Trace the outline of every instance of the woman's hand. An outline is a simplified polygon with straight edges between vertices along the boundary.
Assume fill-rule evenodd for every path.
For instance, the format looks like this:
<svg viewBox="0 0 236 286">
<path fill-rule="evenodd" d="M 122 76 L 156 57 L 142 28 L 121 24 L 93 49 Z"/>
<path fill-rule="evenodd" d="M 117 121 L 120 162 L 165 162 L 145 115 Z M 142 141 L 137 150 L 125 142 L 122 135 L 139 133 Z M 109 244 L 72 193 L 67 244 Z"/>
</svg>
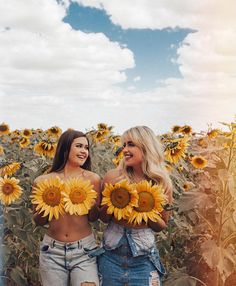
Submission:
<svg viewBox="0 0 236 286">
<path fill-rule="evenodd" d="M 108 214 L 107 213 L 108 206 L 106 205 L 104 205 L 100 207 L 100 214 L 99 216 L 101 220 L 105 223 L 109 223 L 111 220 L 113 216 L 114 215 Z"/>
</svg>

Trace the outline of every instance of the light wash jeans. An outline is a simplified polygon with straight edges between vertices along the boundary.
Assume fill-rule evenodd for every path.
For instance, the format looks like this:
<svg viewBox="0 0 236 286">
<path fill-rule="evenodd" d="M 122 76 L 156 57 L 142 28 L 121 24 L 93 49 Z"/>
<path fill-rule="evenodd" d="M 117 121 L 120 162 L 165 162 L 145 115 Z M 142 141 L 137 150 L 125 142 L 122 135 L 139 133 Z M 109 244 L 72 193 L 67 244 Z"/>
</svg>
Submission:
<svg viewBox="0 0 236 286">
<path fill-rule="evenodd" d="M 93 285 L 99 286 L 99 281 L 98 277 L 97 268 L 96 257 L 92 257 L 88 254 L 97 247 L 93 234 L 80 240 L 72 243 L 66 243 L 55 240 L 47 235 L 45 235 L 43 240 L 40 246 L 40 273 L 41 279 L 43 286 L 80 286 L 84 282 L 96 283 Z"/>
</svg>

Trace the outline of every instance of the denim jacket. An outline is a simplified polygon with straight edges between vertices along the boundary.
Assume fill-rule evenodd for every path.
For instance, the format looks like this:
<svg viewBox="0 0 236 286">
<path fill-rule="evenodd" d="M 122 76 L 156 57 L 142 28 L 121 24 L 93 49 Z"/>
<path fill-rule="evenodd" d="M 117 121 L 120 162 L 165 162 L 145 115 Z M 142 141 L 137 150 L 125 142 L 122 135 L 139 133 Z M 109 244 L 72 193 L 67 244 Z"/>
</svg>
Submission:
<svg viewBox="0 0 236 286">
<path fill-rule="evenodd" d="M 120 225 L 113 222 L 110 222 L 110 223 L 107 228 L 104 232 L 103 243 L 104 248 L 108 250 L 112 250 L 118 248 L 120 245 L 121 238 L 125 235 L 128 241 L 133 257 L 139 256 L 140 255 L 149 254 L 154 247 L 155 245 L 155 239 L 154 232 L 149 228 L 138 229 L 132 228 L 126 228 Z"/>
</svg>

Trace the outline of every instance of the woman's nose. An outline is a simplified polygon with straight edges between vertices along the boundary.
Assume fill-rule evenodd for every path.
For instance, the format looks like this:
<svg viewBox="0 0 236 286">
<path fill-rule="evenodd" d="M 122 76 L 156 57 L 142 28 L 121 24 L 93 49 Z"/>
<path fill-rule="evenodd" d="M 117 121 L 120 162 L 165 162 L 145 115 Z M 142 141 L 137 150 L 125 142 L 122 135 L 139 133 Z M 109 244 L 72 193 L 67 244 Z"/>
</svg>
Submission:
<svg viewBox="0 0 236 286">
<path fill-rule="evenodd" d="M 122 151 L 125 152 L 129 151 L 128 150 L 127 146 L 124 146 Z"/>
</svg>

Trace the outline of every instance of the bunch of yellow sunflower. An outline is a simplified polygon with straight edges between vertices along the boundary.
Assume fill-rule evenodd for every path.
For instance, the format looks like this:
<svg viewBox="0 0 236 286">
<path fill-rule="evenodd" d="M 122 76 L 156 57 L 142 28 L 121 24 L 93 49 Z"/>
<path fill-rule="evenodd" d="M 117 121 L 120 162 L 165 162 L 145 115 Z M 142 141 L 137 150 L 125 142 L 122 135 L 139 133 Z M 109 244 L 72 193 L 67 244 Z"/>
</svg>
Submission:
<svg viewBox="0 0 236 286">
<path fill-rule="evenodd" d="M 88 213 L 95 201 L 97 194 L 93 189 L 93 186 L 89 183 L 91 182 L 76 178 L 71 178 L 64 182 L 58 177 L 51 177 L 44 180 L 39 181 L 33 188 L 31 199 L 33 204 L 36 205 L 36 209 L 39 213 L 43 213 L 43 217 L 48 216 L 48 220 L 50 221 L 54 218 L 58 219 L 60 215 L 64 215 L 66 211 L 71 215 L 83 215 Z"/>
<path fill-rule="evenodd" d="M 144 180 L 136 184 L 129 184 L 127 180 L 122 180 L 124 181 L 119 182 L 114 185 L 110 184 L 106 184 L 103 193 L 102 205 L 108 205 L 107 214 L 114 214 L 114 217 L 119 220 L 124 219 L 128 220 L 129 223 L 137 224 L 141 224 L 143 221 L 147 223 L 149 219 L 156 222 L 160 219 L 160 214 L 163 210 L 163 207 L 166 203 L 166 197 L 163 190 L 161 186 L 156 185 L 152 185 L 152 183 Z"/>
</svg>

